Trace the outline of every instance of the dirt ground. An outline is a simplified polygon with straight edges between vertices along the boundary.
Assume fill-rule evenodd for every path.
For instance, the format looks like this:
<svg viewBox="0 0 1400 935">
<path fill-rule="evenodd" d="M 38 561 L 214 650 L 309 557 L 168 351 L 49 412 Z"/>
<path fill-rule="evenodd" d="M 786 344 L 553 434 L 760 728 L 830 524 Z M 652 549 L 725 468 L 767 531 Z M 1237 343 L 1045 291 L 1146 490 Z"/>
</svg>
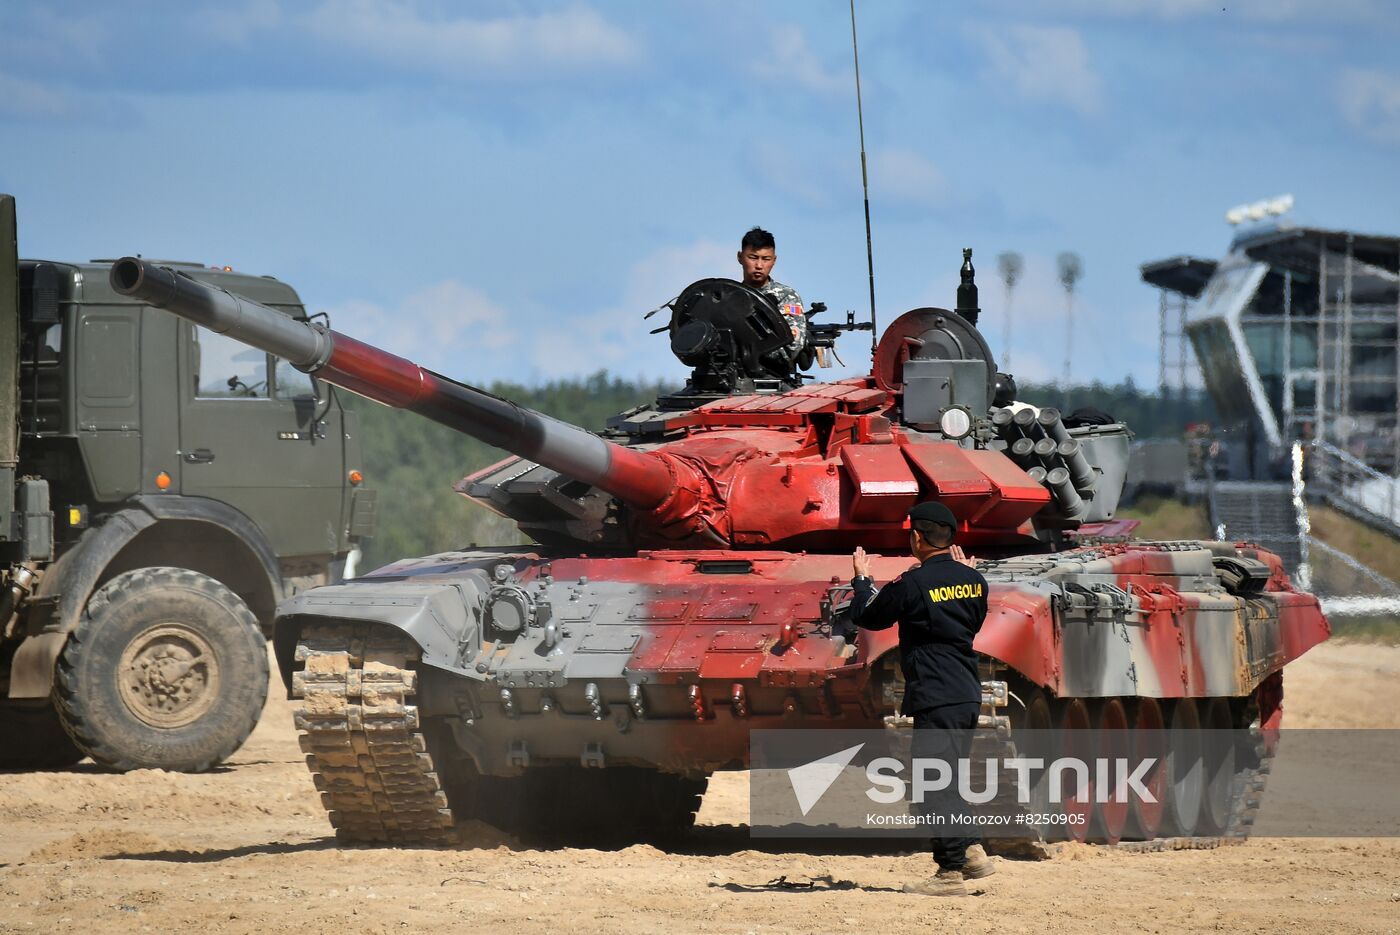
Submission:
<svg viewBox="0 0 1400 935">
<path fill-rule="evenodd" d="M 959 900 L 900 894 L 902 882 L 932 869 L 923 854 L 852 853 L 849 847 L 786 853 L 748 837 L 746 776 L 718 776 L 705 800 L 698 829 L 684 847 L 668 852 L 644 845 L 609 851 L 574 848 L 524 849 L 484 834 L 476 847 L 442 850 L 336 848 L 298 750 L 286 701 L 275 698 L 249 742 L 221 772 L 196 777 L 151 771 L 109 776 L 82 765 L 70 771 L 0 775 L 0 932 L 386 933 L 434 930 L 715 933 L 945 930 L 1000 933 L 1064 931 L 1396 932 L 1400 927 L 1400 839 L 1259 839 L 1215 850 L 1136 854 L 1075 845 L 1048 862 L 998 860 L 998 874 L 977 883 L 981 894 Z M 1286 673 L 1286 725 L 1298 727 L 1400 727 L 1400 706 L 1377 703 L 1394 692 L 1400 670 L 1400 647 L 1333 643 L 1312 651 Z M 816 886 L 795 891 L 764 886 L 782 876 Z"/>
</svg>

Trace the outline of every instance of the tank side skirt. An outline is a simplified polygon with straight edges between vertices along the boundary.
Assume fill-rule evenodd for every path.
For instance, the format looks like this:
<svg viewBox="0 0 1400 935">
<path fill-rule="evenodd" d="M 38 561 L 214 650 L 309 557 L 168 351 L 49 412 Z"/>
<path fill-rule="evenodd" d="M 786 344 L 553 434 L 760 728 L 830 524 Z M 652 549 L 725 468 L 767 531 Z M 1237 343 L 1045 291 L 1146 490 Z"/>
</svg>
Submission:
<svg viewBox="0 0 1400 935">
<path fill-rule="evenodd" d="M 1278 579 L 1257 595 L 1228 594 L 1210 564 L 1207 543 L 1177 543 L 1131 543 L 983 564 L 982 569 L 991 584 L 992 609 L 975 645 L 978 650 L 1013 667 L 1031 681 L 1064 697 L 1244 697 L 1287 663 L 1326 638 L 1329 628 L 1313 597 Z M 1049 614 L 1053 620 L 1036 620 L 1038 614 Z M 1240 554 L 1262 554 L 1251 547 Z"/>
</svg>

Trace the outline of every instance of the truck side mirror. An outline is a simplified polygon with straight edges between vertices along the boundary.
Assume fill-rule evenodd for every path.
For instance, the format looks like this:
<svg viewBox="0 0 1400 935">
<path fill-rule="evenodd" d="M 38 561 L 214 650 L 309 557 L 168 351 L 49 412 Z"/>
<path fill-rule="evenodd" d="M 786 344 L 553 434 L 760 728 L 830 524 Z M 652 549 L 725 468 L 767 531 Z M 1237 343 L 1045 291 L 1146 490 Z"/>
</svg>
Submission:
<svg viewBox="0 0 1400 935">
<path fill-rule="evenodd" d="M 59 306 L 59 271 L 55 265 L 47 263 L 39 263 L 23 267 L 20 271 L 20 317 L 23 324 L 31 326 L 49 327 L 61 321 Z"/>
</svg>

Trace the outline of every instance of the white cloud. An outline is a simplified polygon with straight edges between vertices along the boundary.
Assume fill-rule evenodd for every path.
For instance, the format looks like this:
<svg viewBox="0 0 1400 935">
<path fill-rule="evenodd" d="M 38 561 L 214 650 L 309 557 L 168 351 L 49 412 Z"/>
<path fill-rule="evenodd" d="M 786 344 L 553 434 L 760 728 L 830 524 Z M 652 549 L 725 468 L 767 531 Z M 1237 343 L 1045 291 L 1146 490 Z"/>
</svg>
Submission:
<svg viewBox="0 0 1400 935">
<path fill-rule="evenodd" d="M 809 91 L 824 95 L 853 94 L 853 79 L 845 70 L 834 70 L 824 67 L 822 58 L 812 50 L 802 29 L 791 24 L 774 27 L 769 44 L 756 59 L 752 69 L 756 75 L 780 83 L 789 83 Z"/>
<path fill-rule="evenodd" d="M 1341 75 L 1338 86 L 1338 100 L 1346 122 L 1364 135 L 1383 142 L 1400 143 L 1400 76 L 1376 70 L 1349 69 Z"/>
<path fill-rule="evenodd" d="M 394 65 L 459 77 L 500 69 L 551 71 L 623 64 L 633 59 L 638 51 L 631 37 L 589 8 L 578 6 L 558 11 L 483 19 L 454 16 L 430 16 L 411 0 L 327 0 L 307 18 L 306 27 L 318 38 Z"/>
<path fill-rule="evenodd" d="M 649 330 L 668 324 L 670 310 L 664 309 L 645 321 L 645 313 L 675 298 L 679 291 L 696 279 L 737 276 L 736 246 L 723 246 L 708 239 L 685 245 L 660 248 L 633 265 L 625 276 L 617 305 L 596 312 L 571 315 L 532 337 L 533 361 L 542 376 L 587 375 L 604 368 L 614 373 L 635 374 L 649 378 L 666 377 L 680 381 L 686 369 L 672 356 L 666 334 L 648 335 Z"/>
<path fill-rule="evenodd" d="M 844 146 L 836 142 L 817 142 L 801 149 L 767 140 L 755 140 L 747 151 L 751 165 L 768 188 L 806 206 L 821 210 L 859 205 L 861 179 L 857 143 L 853 137 L 847 139 Z M 950 186 L 942 170 L 922 153 L 909 148 L 876 146 L 868 149 L 868 172 L 872 202 L 884 208 L 926 208 L 947 204 Z"/>
<path fill-rule="evenodd" d="M 934 206 L 944 201 L 948 191 L 948 183 L 942 171 L 923 155 L 909 149 L 894 148 L 871 151 L 869 158 L 869 174 L 873 198 L 903 205 Z"/>
<path fill-rule="evenodd" d="M 255 34 L 279 28 L 283 23 L 283 13 L 279 0 L 246 0 L 240 5 L 229 4 L 217 6 L 201 12 L 195 22 L 207 32 L 227 42 L 245 46 Z"/>
<path fill-rule="evenodd" d="M 669 322 L 669 310 L 663 309 L 647 320 L 643 315 L 674 298 L 683 287 L 701 278 L 737 276 L 736 247 L 703 240 L 689 244 L 658 248 L 622 274 L 616 300 L 594 309 L 559 304 L 545 312 L 526 315 L 502 308 L 485 293 L 453 279 L 440 282 L 408 295 L 391 307 L 364 301 L 350 301 L 328 309 L 333 328 L 452 378 L 479 386 L 498 379 L 534 381 L 589 375 L 604 370 L 630 378 L 683 380 L 687 371 L 670 353 L 667 335 L 647 333 Z"/>
<path fill-rule="evenodd" d="M 843 161 L 833 148 L 817 144 L 797 147 L 770 139 L 759 139 L 752 142 L 745 154 L 748 165 L 757 171 L 765 184 L 774 191 L 798 202 L 816 208 L 828 208 L 844 197 L 846 185 L 852 177 L 859 184 L 859 166 L 854 161 L 854 147 L 851 156 Z"/>
<path fill-rule="evenodd" d="M 1082 114 L 1093 114 L 1100 109 L 1102 101 L 1102 83 L 1090 62 L 1087 48 L 1079 31 L 1068 27 L 1020 24 L 1005 27 L 976 29 L 971 35 L 982 45 L 988 61 L 987 79 L 1008 86 L 1024 99 L 1064 105 Z"/>
<path fill-rule="evenodd" d="M 31 33 L 26 40 L 30 50 L 47 57 L 50 61 L 66 63 L 70 66 L 81 64 L 100 64 L 108 58 L 105 53 L 110 41 L 110 30 L 101 12 L 53 11 L 36 4 L 27 9 L 30 19 L 26 27 Z"/>
<path fill-rule="evenodd" d="M 76 112 L 77 108 L 72 98 L 62 90 L 35 82 L 0 74 L 0 114 L 24 118 L 52 119 L 68 117 Z"/>
<path fill-rule="evenodd" d="M 1285 18 L 1297 8 L 1307 6 L 1309 0 L 1193 0 L 1049 0 L 1030 4 L 1038 10 L 1080 13 L 1085 12 L 1119 17 L 1147 16 L 1176 19 L 1212 13 L 1220 14 L 1223 6 L 1236 15 L 1251 17 Z"/>
<path fill-rule="evenodd" d="M 455 280 L 444 280 L 407 295 L 395 306 L 390 308 L 369 302 L 353 300 L 328 310 L 333 328 L 445 375 L 470 382 L 474 380 L 474 361 L 514 347 L 519 339 L 512 329 L 511 316 L 482 291 Z"/>
<path fill-rule="evenodd" d="M 141 122 L 141 117 L 124 98 L 112 95 L 88 92 L 82 89 L 10 76 L 0 72 L 0 117 L 19 121 L 44 123 L 51 122 L 80 123 L 89 127 L 133 126 Z"/>
<path fill-rule="evenodd" d="M 996 5 L 1004 9 L 1033 15 L 1083 15 L 1126 18 L 1143 17 L 1171 20 L 1211 16 L 1227 22 L 1241 20 L 1264 22 L 1280 22 L 1309 19 L 1326 19 L 1334 23 L 1364 21 L 1393 22 L 1393 0 L 1003 0 Z"/>
</svg>

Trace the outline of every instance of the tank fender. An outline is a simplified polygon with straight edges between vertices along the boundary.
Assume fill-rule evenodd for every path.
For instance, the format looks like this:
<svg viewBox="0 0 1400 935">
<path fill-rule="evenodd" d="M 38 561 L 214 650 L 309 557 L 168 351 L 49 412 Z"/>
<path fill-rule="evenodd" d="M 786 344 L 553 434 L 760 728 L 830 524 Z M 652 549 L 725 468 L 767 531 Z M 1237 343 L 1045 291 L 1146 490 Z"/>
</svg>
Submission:
<svg viewBox="0 0 1400 935">
<path fill-rule="evenodd" d="M 363 578 L 351 583 L 319 587 L 290 598 L 280 603 L 274 625 L 274 650 L 283 680 L 290 692 L 296 644 L 303 626 L 320 621 L 376 623 L 403 632 L 422 649 L 422 663 L 480 681 L 487 677 L 471 664 L 471 658 L 481 647 L 481 609 L 486 591 L 485 581 L 472 576 L 449 584 L 424 584 Z"/>
<path fill-rule="evenodd" d="M 143 509 L 128 508 L 108 516 L 105 521 L 86 530 L 78 541 L 45 570 L 33 600 L 57 597 L 57 603 L 48 619 L 18 647 L 11 664 L 9 698 L 47 698 L 52 685 L 54 664 L 66 641 L 68 634 L 75 628 L 88 599 L 107 566 L 139 533 L 156 522 L 156 518 Z"/>
<path fill-rule="evenodd" d="M 974 650 L 1009 665 L 1035 684 L 1058 691 L 1061 676 L 1055 635 L 1057 628 L 1051 619 L 1053 602 L 1059 595 L 1059 587 L 1046 582 L 1020 582 L 1014 584 L 990 581 L 988 613 L 974 641 Z"/>
</svg>

